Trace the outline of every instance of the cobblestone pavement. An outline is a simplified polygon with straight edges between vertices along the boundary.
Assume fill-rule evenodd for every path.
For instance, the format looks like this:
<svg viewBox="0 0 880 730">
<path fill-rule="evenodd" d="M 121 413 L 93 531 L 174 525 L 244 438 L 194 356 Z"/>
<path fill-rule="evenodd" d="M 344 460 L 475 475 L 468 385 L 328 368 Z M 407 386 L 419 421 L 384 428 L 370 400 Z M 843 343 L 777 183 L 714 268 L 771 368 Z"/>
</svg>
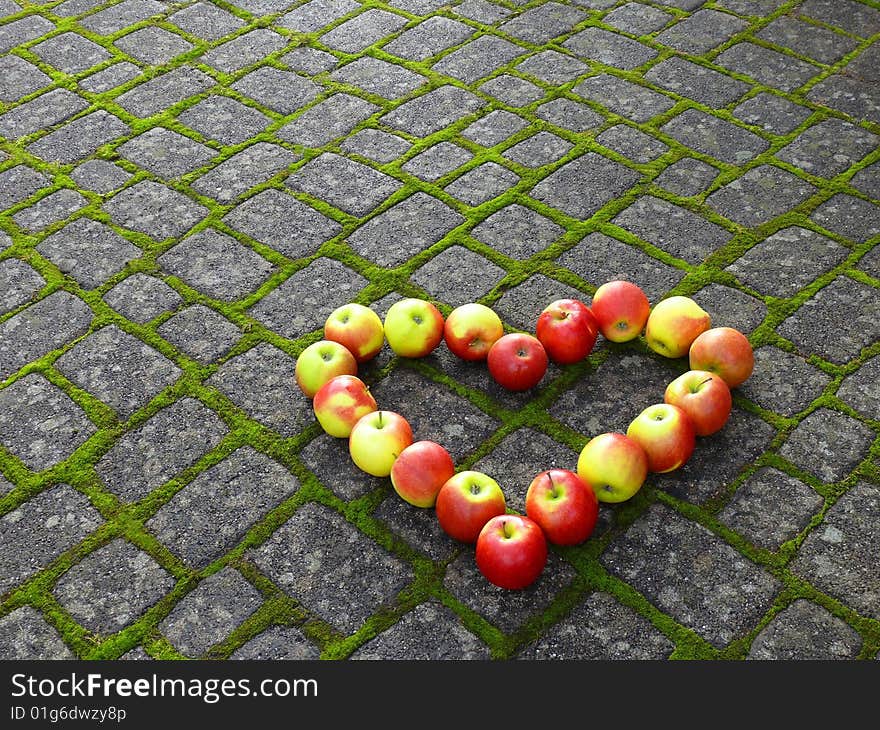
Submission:
<svg viewBox="0 0 880 730">
<path fill-rule="evenodd" d="M 880 648 L 880 131 L 880 3 L 873 0 L 460 0 L 18 1 L 0 0 L 0 656 L 7 658 L 516 658 L 876 659 Z M 756 353 L 756 372 L 736 393 L 733 417 L 680 471 L 650 479 L 632 501 L 602 509 L 595 533 L 579 548 L 554 549 L 540 581 L 521 593 L 495 589 L 478 574 L 472 549 L 446 538 L 431 511 L 407 506 L 384 479 L 370 478 L 352 466 L 344 441 L 324 435 L 292 378 L 295 360 L 335 306 L 356 299 L 383 313 L 400 296 L 430 297 L 443 311 L 475 299 L 495 307 L 510 330 L 533 330 L 538 311 L 558 296 L 588 297 L 612 277 L 635 280 L 655 303 L 669 293 L 692 295 L 714 319 L 748 333 Z M 520 510 L 532 475 L 553 465 L 571 469 L 590 435 L 624 427 L 687 363 L 660 358 L 639 341 L 616 346 L 600 340 L 588 362 L 552 369 L 532 393 L 512 394 L 493 386 L 483 365 L 465 365 L 442 346 L 426 359 L 403 362 L 386 350 L 362 371 L 381 406 L 407 415 L 417 437 L 440 440 L 461 467 L 487 471 L 504 486 L 511 509 Z"/>
</svg>

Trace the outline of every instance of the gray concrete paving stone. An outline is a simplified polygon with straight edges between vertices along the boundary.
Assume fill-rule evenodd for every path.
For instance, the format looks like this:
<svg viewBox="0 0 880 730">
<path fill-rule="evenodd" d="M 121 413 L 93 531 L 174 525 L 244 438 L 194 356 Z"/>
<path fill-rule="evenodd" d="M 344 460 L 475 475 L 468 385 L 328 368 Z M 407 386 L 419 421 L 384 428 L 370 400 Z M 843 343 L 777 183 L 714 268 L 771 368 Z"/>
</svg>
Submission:
<svg viewBox="0 0 880 730">
<path fill-rule="evenodd" d="M 858 632 L 824 608 L 805 599 L 798 599 L 774 617 L 773 621 L 757 635 L 751 645 L 748 658 L 754 660 L 841 660 L 854 659 L 862 646 L 862 640 Z"/>
<path fill-rule="evenodd" d="M 114 309 L 128 319 L 139 324 L 145 324 L 165 312 L 173 310 L 183 302 L 182 297 L 166 283 L 158 278 L 141 273 L 137 273 L 122 280 L 104 295 L 104 300 Z"/>
</svg>

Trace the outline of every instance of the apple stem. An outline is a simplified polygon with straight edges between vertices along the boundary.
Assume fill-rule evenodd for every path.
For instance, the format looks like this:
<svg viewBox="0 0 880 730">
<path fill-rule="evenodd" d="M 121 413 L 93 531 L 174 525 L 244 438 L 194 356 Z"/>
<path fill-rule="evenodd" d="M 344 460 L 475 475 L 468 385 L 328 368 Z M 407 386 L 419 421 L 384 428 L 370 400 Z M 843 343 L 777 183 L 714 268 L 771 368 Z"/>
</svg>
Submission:
<svg viewBox="0 0 880 730">
<path fill-rule="evenodd" d="M 378 416 L 378 424 L 381 429 L 383 427 L 382 418 L 382 411 L 379 411 Z"/>
<path fill-rule="evenodd" d="M 710 377 L 706 379 L 699 384 L 700 387 L 712 381 L 713 379 L 714 378 Z"/>
<path fill-rule="evenodd" d="M 559 496 L 550 472 L 547 473 L 548 480 L 551 486 L 551 497 L 555 499 Z"/>
<path fill-rule="evenodd" d="M 512 536 L 509 531 L 508 527 L 509 523 L 507 521 L 503 521 L 502 524 L 502 529 L 504 536 L 508 539 L 512 537 Z"/>
</svg>

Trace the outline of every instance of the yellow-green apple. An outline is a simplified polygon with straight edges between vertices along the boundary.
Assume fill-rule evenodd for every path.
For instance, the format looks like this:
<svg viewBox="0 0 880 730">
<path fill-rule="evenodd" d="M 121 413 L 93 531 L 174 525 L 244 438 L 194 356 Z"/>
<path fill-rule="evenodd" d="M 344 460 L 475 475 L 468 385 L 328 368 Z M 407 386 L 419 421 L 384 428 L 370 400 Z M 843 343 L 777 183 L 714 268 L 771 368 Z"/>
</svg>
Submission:
<svg viewBox="0 0 880 730">
<path fill-rule="evenodd" d="M 407 502 L 418 507 L 434 507 L 439 489 L 455 474 L 454 462 L 448 451 L 439 443 L 429 440 L 419 440 L 406 447 L 395 460 L 390 473 L 392 485 L 398 495 Z"/>
<path fill-rule="evenodd" d="M 572 364 L 580 361 L 589 355 L 593 348 L 598 334 L 598 325 L 590 308 L 582 301 L 571 298 L 564 298 L 553 301 L 539 314 L 536 325 L 536 336 L 553 362 L 559 364 Z"/>
<path fill-rule="evenodd" d="M 396 412 L 384 410 L 376 410 L 361 417 L 352 428 L 349 438 L 349 453 L 356 466 L 366 473 L 379 477 L 389 476 L 396 458 L 414 441 L 411 426 L 403 416 Z"/>
<path fill-rule="evenodd" d="M 754 356 L 752 347 L 747 337 L 740 331 L 730 327 L 715 327 L 701 333 L 691 344 L 688 355 L 691 369 L 705 370 L 720 375 L 730 388 L 734 388 L 746 381 L 754 369 Z"/>
<path fill-rule="evenodd" d="M 359 364 L 365 362 L 376 356 L 380 351 L 384 343 L 384 331 L 382 321 L 374 311 L 365 305 L 353 302 L 338 307 L 326 319 L 324 327 L 324 339 L 335 341 L 347 347 Z"/>
<path fill-rule="evenodd" d="M 533 520 L 526 516 L 511 514 L 495 516 L 485 524 L 476 540 L 475 557 L 478 569 L 489 582 L 501 588 L 512 590 L 523 589 L 534 583 L 544 570 L 548 555 L 547 540 L 540 526 Z"/>
<path fill-rule="evenodd" d="M 628 500 L 640 490 L 647 476 L 648 466 L 647 454 L 637 442 L 618 432 L 606 432 L 591 438 L 580 452 L 577 464 L 577 473 L 593 490 L 599 502 L 618 503 Z"/>
<path fill-rule="evenodd" d="M 651 309 L 649 301 L 643 290 L 636 284 L 623 280 L 614 280 L 602 284 L 593 295 L 590 308 L 597 322 L 598 329 L 607 340 L 614 342 L 625 342 L 637 338 L 642 332 L 648 319 Z"/>
<path fill-rule="evenodd" d="M 677 358 L 687 355 L 691 345 L 698 336 L 711 327 L 711 317 L 696 301 L 689 297 L 678 295 L 659 301 L 651 311 L 646 324 L 645 339 L 649 347 L 657 353 L 670 358 Z"/>
<path fill-rule="evenodd" d="M 493 478 L 482 472 L 471 470 L 465 470 L 455 474 L 445 482 L 438 493 L 435 505 L 436 516 L 441 527 L 451 538 L 468 543 L 474 543 L 483 527 L 493 516 L 506 514 L 506 501 L 501 487 Z"/>
<path fill-rule="evenodd" d="M 696 436 L 694 426 L 690 418 L 682 408 L 668 403 L 657 403 L 646 408 L 629 424 L 626 435 L 640 445 L 647 455 L 649 472 L 664 473 L 681 467 L 690 457 L 695 447 Z"/>
<path fill-rule="evenodd" d="M 541 342 L 534 336 L 524 333 L 509 333 L 501 337 L 493 344 L 488 353 L 487 364 L 491 376 L 504 388 L 514 391 L 524 391 L 536 386 L 542 379 L 548 367 L 548 356 Z"/>
<path fill-rule="evenodd" d="M 412 358 L 423 357 L 431 353 L 443 339 L 444 319 L 438 308 L 431 301 L 415 298 L 405 298 L 394 303 L 386 314 L 384 322 L 384 332 L 390 348 L 399 356 Z"/>
<path fill-rule="evenodd" d="M 295 378 L 300 389 L 308 398 L 312 398 L 323 385 L 332 378 L 341 375 L 357 375 L 357 363 L 354 357 L 346 347 L 336 342 L 329 340 L 321 340 L 306 347 L 298 356 L 295 367 Z"/>
<path fill-rule="evenodd" d="M 457 307 L 450 312 L 444 324 L 444 338 L 449 350 L 462 359 L 469 361 L 485 360 L 492 345 L 504 335 L 503 323 L 495 311 L 483 304 L 472 302 Z"/>
<path fill-rule="evenodd" d="M 339 375 L 331 379 L 318 390 L 313 399 L 313 410 L 318 421 L 326 433 L 337 438 L 348 438 L 354 426 L 362 416 L 377 410 L 377 404 L 368 387 L 361 379 L 352 375 Z"/>
<path fill-rule="evenodd" d="M 704 370 L 690 370 L 671 381 L 665 389 L 664 402 L 677 406 L 687 413 L 690 418 L 697 436 L 708 436 L 720 430 L 728 420 L 732 407 L 732 399 L 729 387 L 719 375 Z"/>
<path fill-rule="evenodd" d="M 525 501 L 526 515 L 540 525 L 550 543 L 558 545 L 575 545 L 583 542 L 593 533 L 598 517 L 598 500 L 592 488 L 575 473 L 569 470 L 556 468 L 541 472 L 531 482 L 527 490 Z"/>
</svg>

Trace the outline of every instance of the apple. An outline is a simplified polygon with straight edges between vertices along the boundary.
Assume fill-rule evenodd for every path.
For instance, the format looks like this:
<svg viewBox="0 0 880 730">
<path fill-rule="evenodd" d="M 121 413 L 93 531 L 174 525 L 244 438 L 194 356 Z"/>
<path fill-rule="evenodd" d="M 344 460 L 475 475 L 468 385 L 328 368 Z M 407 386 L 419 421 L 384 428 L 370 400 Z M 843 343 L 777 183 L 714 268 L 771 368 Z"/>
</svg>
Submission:
<svg viewBox="0 0 880 730">
<path fill-rule="evenodd" d="M 444 319 L 438 308 L 431 302 L 416 298 L 405 298 L 394 303 L 386 314 L 384 322 L 384 332 L 390 348 L 398 355 L 412 358 L 425 356 L 431 353 L 443 339 L 444 327 Z"/>
<path fill-rule="evenodd" d="M 492 517 L 506 513 L 506 501 L 502 490 L 498 483 L 485 473 L 472 470 L 466 470 L 457 473 L 445 482 L 438 493 L 435 505 L 436 515 L 441 528 L 452 538 L 467 543 L 474 543 L 483 527 Z"/>
<path fill-rule="evenodd" d="M 598 500 L 592 488 L 575 473 L 569 470 L 557 468 L 541 472 L 532 481 L 527 490 L 525 502 L 526 515 L 540 525 L 548 541 L 556 545 L 574 545 L 584 542 L 592 533 L 598 518 Z"/>
<path fill-rule="evenodd" d="M 711 317 L 693 298 L 678 295 L 662 300 L 654 306 L 647 320 L 645 332 L 646 343 L 655 352 L 669 358 L 677 358 L 687 355 L 692 344 L 699 335 L 711 327 Z"/>
<path fill-rule="evenodd" d="M 626 433 L 629 438 L 637 442 L 648 456 L 648 472 L 663 473 L 679 468 L 689 459 L 695 447 L 696 436 L 693 422 L 682 408 L 668 403 L 659 403 L 646 407 L 630 424 Z"/>
<path fill-rule="evenodd" d="M 488 351 L 487 364 L 491 376 L 506 389 L 514 391 L 522 391 L 530 389 L 539 383 L 546 372 L 548 365 L 548 356 L 541 342 L 534 336 L 524 333 L 512 333 L 501 336 Z"/>
<path fill-rule="evenodd" d="M 318 421 L 326 433 L 337 438 L 348 438 L 353 428 L 361 417 L 377 409 L 377 403 L 364 382 L 354 375 L 339 375 L 331 379 L 318 390 L 313 399 L 313 410 Z"/>
<path fill-rule="evenodd" d="M 321 340 L 306 347 L 298 356 L 295 367 L 295 379 L 300 389 L 308 398 L 312 398 L 323 385 L 332 378 L 339 375 L 357 375 L 357 363 L 354 357 L 348 349 L 339 343 L 329 340 Z"/>
<path fill-rule="evenodd" d="M 444 325 L 444 338 L 448 348 L 457 356 L 468 361 L 485 360 L 492 345 L 504 335 L 502 321 L 495 311 L 480 303 L 472 302 L 457 307 L 450 312 Z"/>
<path fill-rule="evenodd" d="M 376 356 L 380 351 L 384 343 L 384 333 L 382 321 L 374 311 L 365 305 L 354 303 L 348 303 L 334 310 L 325 321 L 324 330 L 324 339 L 335 341 L 347 347 L 359 364 L 365 362 Z"/>
<path fill-rule="evenodd" d="M 610 503 L 618 503 L 629 499 L 639 491 L 647 477 L 648 467 L 647 455 L 639 443 L 620 432 L 608 432 L 597 435 L 589 440 L 580 452 L 577 464 L 577 473 L 594 492 L 599 502 Z"/>
<path fill-rule="evenodd" d="M 418 507 L 434 507 L 439 490 L 455 473 L 454 461 L 448 451 L 439 443 L 429 440 L 421 440 L 413 443 L 400 452 L 391 469 L 390 474 L 392 485 L 398 495 L 407 502 Z"/>
<path fill-rule="evenodd" d="M 498 587 L 511 590 L 523 589 L 535 582 L 545 568 L 548 555 L 547 541 L 541 527 L 533 520 L 526 516 L 511 514 L 497 516 L 489 520 L 481 530 L 476 541 L 475 557 L 478 568 L 487 580 Z"/>
<path fill-rule="evenodd" d="M 349 449 L 350 455 L 356 466 L 366 473 L 379 477 L 389 476 L 396 458 L 414 441 L 411 426 L 403 416 L 396 412 L 384 410 L 376 410 L 365 415 L 359 419 L 352 429 L 349 438 Z"/>
<path fill-rule="evenodd" d="M 708 436 L 720 430 L 728 420 L 732 407 L 732 397 L 728 386 L 721 376 L 702 370 L 690 370 L 676 378 L 667 385 L 664 395 L 664 402 L 678 407 L 687 413 L 693 424 L 696 436 Z"/>
<path fill-rule="evenodd" d="M 740 331 L 730 327 L 715 327 L 701 333 L 691 344 L 688 355 L 691 369 L 704 370 L 718 374 L 730 388 L 735 388 L 747 380 L 754 368 L 754 357 L 752 347 L 747 337 Z"/>
<path fill-rule="evenodd" d="M 644 329 L 651 310 L 649 301 L 643 290 L 636 284 L 623 280 L 614 280 L 602 284 L 593 295 L 590 308 L 596 320 L 599 330 L 606 339 L 613 342 L 625 342 L 637 338 Z"/>
<path fill-rule="evenodd" d="M 559 364 L 571 364 L 581 361 L 590 354 L 598 336 L 598 327 L 596 319 L 588 306 L 580 300 L 569 298 L 554 300 L 538 316 L 536 327 L 536 336 L 553 362 Z"/>
</svg>

